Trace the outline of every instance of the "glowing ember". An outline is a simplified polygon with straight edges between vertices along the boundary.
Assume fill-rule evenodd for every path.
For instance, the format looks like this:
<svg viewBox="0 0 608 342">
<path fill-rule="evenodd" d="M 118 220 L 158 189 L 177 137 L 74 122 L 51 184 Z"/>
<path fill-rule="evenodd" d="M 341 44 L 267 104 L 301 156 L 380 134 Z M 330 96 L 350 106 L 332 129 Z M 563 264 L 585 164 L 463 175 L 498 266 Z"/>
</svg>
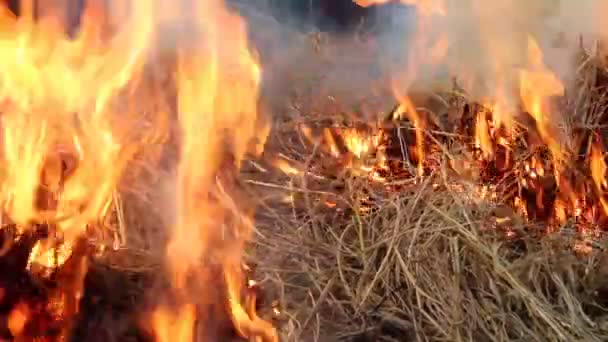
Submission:
<svg viewBox="0 0 608 342">
<path fill-rule="evenodd" d="M 29 315 L 30 310 L 26 303 L 20 303 L 12 310 L 8 318 L 8 327 L 10 331 L 13 336 L 17 337 L 21 336 L 27 322 Z"/>
</svg>

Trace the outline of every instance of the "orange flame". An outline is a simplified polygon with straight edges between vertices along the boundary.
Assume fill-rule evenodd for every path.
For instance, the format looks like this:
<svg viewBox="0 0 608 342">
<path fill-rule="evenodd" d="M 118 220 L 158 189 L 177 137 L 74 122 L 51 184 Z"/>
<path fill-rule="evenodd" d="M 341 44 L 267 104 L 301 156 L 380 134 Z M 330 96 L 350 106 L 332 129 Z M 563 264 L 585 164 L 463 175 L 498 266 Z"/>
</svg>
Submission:
<svg viewBox="0 0 608 342">
<path fill-rule="evenodd" d="M 544 103 L 550 96 L 563 95 L 564 91 L 564 87 L 561 81 L 544 65 L 542 52 L 536 41 L 532 37 L 528 37 L 528 68 L 520 70 L 520 95 L 525 110 L 530 113 L 536 122 L 539 133 L 551 152 L 553 157 L 558 160 L 563 160 L 564 152 L 561 147 L 560 141 L 556 135 L 556 128 L 553 124 L 544 107 Z"/>
<path fill-rule="evenodd" d="M 27 304 L 23 303 L 18 303 L 15 307 L 10 313 L 8 319 L 8 326 L 9 330 L 14 337 L 18 337 L 22 334 L 26 324 L 30 315 L 30 309 Z"/>
<path fill-rule="evenodd" d="M 16 20 L 4 8 L 0 15 L 0 22 L 13 28 L 2 32 L 0 83 L 2 146 L 3 171 L 0 175 L 2 205 L 11 220 L 23 227 L 32 222 L 48 221 L 55 223 L 66 241 L 72 241 L 82 233 L 86 224 L 94 222 L 100 217 L 127 164 L 142 141 L 142 136 L 135 137 L 136 113 L 117 106 L 121 93 L 132 86 L 143 65 L 143 60 L 153 28 L 151 3 L 145 1 L 135 4 L 135 16 L 129 19 L 125 28 L 108 41 L 101 40 L 90 21 L 90 8 L 85 15 L 82 30 L 74 40 L 65 36 L 66 27 L 52 13 L 35 26 L 27 16 Z M 57 177 L 49 185 L 49 168 L 57 150 L 62 145 L 68 147 L 76 163 L 69 177 Z M 40 189 L 56 191 L 61 178 L 61 194 L 54 205 L 39 203 Z"/>
<path fill-rule="evenodd" d="M 475 132 L 475 141 L 476 147 L 480 149 L 483 153 L 483 159 L 490 160 L 494 153 L 493 141 L 491 141 L 489 129 L 489 123 L 486 117 L 486 113 L 484 111 L 480 111 L 477 116 Z"/>
<path fill-rule="evenodd" d="M 266 139 L 256 129 L 258 88 L 260 80 L 260 69 L 248 47 L 245 23 L 240 17 L 228 11 L 222 0 L 211 0 L 193 3 L 191 28 L 198 42 L 194 47 L 178 51 L 178 111 L 181 130 L 181 154 L 177 172 L 177 218 L 167 250 L 167 254 L 174 287 L 186 302 L 193 303 L 205 293 L 189 293 L 186 287 L 186 278 L 209 271 L 210 264 L 221 263 L 227 286 L 228 306 L 236 328 L 245 337 L 264 336 L 266 340 L 276 341 L 277 337 L 273 327 L 243 313 L 240 292 L 242 285 L 241 255 L 244 243 L 249 237 L 251 229 L 244 218 L 224 191 L 226 185 L 223 181 L 230 178 L 222 176 L 236 172 L 255 138 Z M 236 226 L 234 232 L 226 231 L 227 219 L 232 216 Z M 188 322 L 180 322 L 180 331 L 187 325 L 193 327 L 194 321 L 190 315 Z M 157 326 L 160 334 L 165 328 Z"/>
<path fill-rule="evenodd" d="M 157 340 L 159 342 L 188 341 L 194 341 L 194 334 L 193 323 L 195 319 L 195 309 L 193 305 L 186 305 L 175 315 L 163 308 L 159 309 L 153 313 L 152 319 L 152 323 L 154 327 Z"/>
<path fill-rule="evenodd" d="M 445 15 L 446 11 L 446 6 L 443 0 L 399 0 L 400 3 L 408 5 L 415 6 L 420 10 L 420 12 L 428 15 L 432 14 Z M 374 5 L 381 5 L 389 2 L 392 0 L 352 0 L 358 5 L 364 7 L 368 7 Z"/>
<path fill-rule="evenodd" d="M 208 263 L 221 264 L 229 298 L 226 305 L 235 324 L 244 335 L 249 332 L 276 340 L 274 329 L 250 313 L 241 315 L 244 305 L 238 294 L 243 276 L 240 267 L 243 245 L 250 235 L 251 223 L 225 192 L 227 185 L 217 178 L 237 171 L 246 152 L 259 152 L 269 128 L 260 128 L 256 109 L 261 70 L 247 46 L 247 34 L 244 21 L 226 9 L 222 0 L 193 2 L 194 9 L 184 16 L 180 7 L 152 0 L 140 0 L 111 6 L 103 1 L 87 1 L 79 31 L 74 36 L 67 17 L 67 3 L 24 1 L 23 16 L 17 19 L 9 12 L 5 1 L 0 4 L 0 23 L 3 27 L 0 40 L 0 157 L 3 167 L 0 171 L 0 205 L 8 217 L 22 229 L 28 229 L 34 223 L 48 223 L 55 234 L 34 248 L 29 261 L 47 266 L 68 262 L 73 246 L 85 234 L 87 226 L 97 223 L 106 213 L 114 192 L 134 157 L 144 147 L 161 139 L 166 133 L 169 108 L 160 101 L 153 101 L 153 111 L 139 97 L 153 86 L 141 80 L 148 75 L 152 44 L 158 33 L 157 24 L 184 25 L 178 38 L 177 69 L 177 109 L 180 128 L 180 157 L 177 173 L 177 216 L 167 250 L 167 257 L 174 286 L 184 299 L 177 314 L 177 324 L 165 324 L 170 311 L 160 307 L 152 322 L 159 340 L 191 340 L 195 319 L 196 297 L 206 294 L 185 292 L 186 277 L 202 272 Z M 82 279 L 78 278 L 78 283 L 70 287 L 80 298 Z M 228 225 L 237 226 L 232 234 L 223 229 Z M 62 248 L 55 248 L 53 242 L 65 242 Z M 40 19 L 34 23 L 34 6 Z M 248 325 L 253 327 L 248 332 L 240 328 Z"/>
<path fill-rule="evenodd" d="M 607 188 L 606 175 L 606 171 L 608 168 L 605 161 L 602 149 L 596 144 L 593 144 L 591 148 L 590 166 L 592 178 L 597 189 L 601 204 L 605 214 L 608 214 L 608 202 L 603 195 L 606 188 Z"/>
<path fill-rule="evenodd" d="M 425 123 L 421 115 L 416 109 L 411 101 L 409 97 L 396 94 L 397 97 L 400 103 L 398 113 L 402 113 L 406 115 L 411 121 L 415 128 L 416 144 L 417 169 L 418 175 L 423 176 L 423 164 L 425 155 L 424 142 L 424 135 Z"/>
</svg>

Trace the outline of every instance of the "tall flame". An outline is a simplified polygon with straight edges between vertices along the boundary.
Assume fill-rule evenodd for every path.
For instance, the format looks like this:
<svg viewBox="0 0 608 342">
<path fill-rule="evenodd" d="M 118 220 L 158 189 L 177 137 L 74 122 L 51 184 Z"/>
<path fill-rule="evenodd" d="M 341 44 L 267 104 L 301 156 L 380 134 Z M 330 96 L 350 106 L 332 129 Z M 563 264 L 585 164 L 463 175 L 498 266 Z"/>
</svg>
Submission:
<svg viewBox="0 0 608 342">
<path fill-rule="evenodd" d="M 187 278 L 194 275 L 209 279 L 208 273 L 215 263 L 222 266 L 231 315 L 237 329 L 243 337 L 260 336 L 269 341 L 276 341 L 277 337 L 273 327 L 251 315 L 246 314 L 240 293 L 245 283 L 241 267 L 241 255 L 244 243 L 250 236 L 250 225 L 247 218 L 242 216 L 224 190 L 234 185 L 228 175 L 237 171 L 241 161 L 250 150 L 255 138 L 264 139 L 264 131 L 257 131 L 257 104 L 260 69 L 254 57 L 248 49 L 245 23 L 240 17 L 227 11 L 222 0 L 210 0 L 193 4 L 192 28 L 198 40 L 192 48 L 179 50 L 178 59 L 178 112 L 181 131 L 181 152 L 177 178 L 177 218 L 167 252 L 174 287 L 189 305 L 205 293 L 188 293 Z M 190 324 L 190 330 L 194 329 L 194 320 L 188 323 L 180 322 L 182 330 L 184 324 Z"/>
<path fill-rule="evenodd" d="M 520 71 L 520 93 L 524 108 L 529 113 L 530 113 L 536 122 L 538 131 L 550 150 L 554 158 L 558 160 L 563 160 L 563 150 L 561 146 L 559 138 L 556 136 L 557 130 L 545 109 L 545 103 L 550 96 L 563 95 L 564 91 L 564 87 L 561 81 L 544 65 L 542 52 L 538 44 L 532 37 L 528 37 L 528 67 Z"/>
<path fill-rule="evenodd" d="M 148 82 L 153 44 L 158 41 L 158 24 L 180 25 L 175 62 L 180 153 L 176 184 L 176 217 L 167 251 L 167 259 L 173 287 L 180 300 L 177 312 L 161 306 L 151 318 L 158 340 L 191 341 L 201 332 L 193 326 L 199 311 L 197 305 L 211 287 L 224 287 L 227 298 L 223 303 L 239 333 L 245 337 L 260 336 L 270 341 L 278 340 L 274 328 L 256 316 L 242 295 L 245 279 L 241 266 L 243 248 L 251 232 L 250 213 L 243 213 L 230 195 L 237 185 L 233 178 L 247 152 L 258 152 L 269 127 L 260 128 L 256 109 L 261 70 L 248 46 L 246 25 L 240 17 L 228 11 L 222 0 L 196 1 L 188 9 L 179 4 L 155 0 L 126 1 L 120 4 L 88 0 L 78 32 L 70 23 L 68 3 L 24 1 L 20 18 L 14 18 L 3 1 L 0 7 L 0 153 L 0 203 L 6 216 L 23 230 L 43 222 L 52 227 L 50 240 L 64 243 L 60 258 L 49 258 L 49 248 L 60 252 L 48 240 L 37 244 L 30 257 L 49 267 L 49 259 L 68 264 L 71 248 L 81 241 L 89 226 L 98 222 L 108 210 L 108 204 L 136 154 L 151 143 L 156 143 L 169 132 L 166 122 L 171 108 L 149 94 L 154 82 Z M 193 277 L 206 284 L 196 294 L 187 289 L 187 279 Z M 218 264 L 225 279 L 206 283 Z M 79 298 L 86 268 L 84 264 L 77 284 L 71 285 Z"/>
</svg>

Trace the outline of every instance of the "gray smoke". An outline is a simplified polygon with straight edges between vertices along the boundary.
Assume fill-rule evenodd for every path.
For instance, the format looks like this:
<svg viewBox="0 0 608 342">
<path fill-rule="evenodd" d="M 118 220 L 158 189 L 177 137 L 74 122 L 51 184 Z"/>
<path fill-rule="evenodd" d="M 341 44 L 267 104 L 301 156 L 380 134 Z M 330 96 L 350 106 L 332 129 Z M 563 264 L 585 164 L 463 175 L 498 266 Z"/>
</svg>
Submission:
<svg viewBox="0 0 608 342">
<path fill-rule="evenodd" d="M 508 88 L 515 85 L 516 72 L 527 64 L 527 38 L 532 36 L 542 48 L 545 64 L 567 84 L 573 79 L 575 67 L 574 54 L 578 52 L 580 35 L 588 43 L 608 32 L 608 25 L 602 27 L 600 16 L 605 0 L 493 0 L 446 0 L 447 16 L 422 17 L 413 6 L 390 4 L 378 7 L 372 26 L 375 32 L 372 39 L 367 40 L 356 33 L 337 35 L 314 35 L 315 28 L 277 12 L 276 1 L 260 0 L 232 0 L 230 5 L 247 20 L 253 47 L 260 53 L 264 75 L 263 97 L 276 116 L 290 111 L 288 104 L 292 98 L 300 97 L 304 107 L 314 107 L 314 102 L 340 102 L 343 106 L 357 109 L 375 95 L 390 106 L 390 79 L 399 79 L 408 88 L 403 91 L 444 89 L 451 86 L 455 76 L 473 97 L 493 96 L 499 86 Z M 446 56 L 437 64 L 430 63 L 433 46 L 440 39 L 447 39 Z M 416 45 L 421 35 L 427 40 L 423 44 Z M 424 23 L 424 31 L 419 30 Z"/>
<path fill-rule="evenodd" d="M 545 63 L 563 80 L 567 83 L 572 79 L 575 68 L 573 58 L 579 47 L 579 37 L 583 36 L 588 43 L 602 34 L 600 15 L 604 0 L 559 1 L 553 0 L 497 0 L 493 1 L 475 0 L 446 0 L 447 16 L 424 17 L 418 16 L 413 19 L 409 13 L 401 13 L 397 11 L 381 11 L 384 17 L 394 22 L 427 21 L 426 31 L 416 33 L 419 35 L 436 36 L 446 35 L 449 47 L 444 61 L 429 71 L 418 72 L 414 83 L 418 86 L 442 85 L 449 84 L 450 78 L 455 76 L 462 80 L 471 80 L 468 90 L 477 95 L 491 95 L 499 81 L 496 76 L 510 80 L 520 67 L 525 67 L 527 60 L 527 37 L 532 36 L 542 48 Z M 397 26 L 384 37 L 384 44 L 393 47 L 398 46 L 400 51 L 405 51 L 411 48 L 411 27 Z M 408 58 L 407 54 L 401 55 L 403 65 Z M 416 63 L 424 64 L 424 58 Z M 604 33 L 608 33 L 608 26 Z"/>
</svg>

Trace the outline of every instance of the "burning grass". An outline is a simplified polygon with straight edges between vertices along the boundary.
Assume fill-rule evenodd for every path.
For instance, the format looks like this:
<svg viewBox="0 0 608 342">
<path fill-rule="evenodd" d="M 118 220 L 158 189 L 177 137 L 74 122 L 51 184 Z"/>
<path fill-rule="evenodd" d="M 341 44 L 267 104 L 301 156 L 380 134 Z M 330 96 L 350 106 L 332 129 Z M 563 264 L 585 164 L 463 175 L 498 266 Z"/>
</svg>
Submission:
<svg viewBox="0 0 608 342">
<path fill-rule="evenodd" d="M 568 144 L 560 147 L 570 158 L 563 167 L 551 162 L 549 149 L 534 126 L 524 126 L 502 146 L 500 134 L 478 135 L 479 129 L 488 129 L 483 107 L 467 101 L 462 95 L 442 94 L 444 107 L 437 111 L 428 111 L 424 142 L 425 159 L 418 159 L 414 124 L 401 117 L 396 122 L 361 125 L 304 114 L 277 124 L 267 149 L 274 156 L 264 163 L 252 163 L 247 182 L 260 200 L 254 256 L 268 296 L 276 299 L 274 316 L 285 340 L 413 341 L 498 340 L 540 341 L 605 340 L 608 335 L 608 305 L 604 298 L 608 290 L 605 238 L 603 145 L 605 140 L 605 69 L 600 58 L 585 55 L 576 88 L 568 96 L 556 100 L 567 125 L 558 129 L 568 134 Z"/>
<path fill-rule="evenodd" d="M 170 11 L 156 2 L 138 2 L 129 17 L 135 27 L 124 28 L 109 42 L 98 18 L 111 14 L 106 2 L 87 2 L 79 34 L 69 37 L 55 15 L 36 23 L 28 10 L 17 20 L 5 10 L 2 21 L 19 29 L 6 31 L 7 66 L 3 75 L 3 205 L 0 268 L 0 337 L 15 340 L 189 341 L 242 339 L 278 341 L 277 330 L 287 341 L 328 340 L 594 340 L 606 340 L 605 224 L 608 220 L 606 145 L 606 71 L 600 57 L 584 55 L 575 87 L 568 88 L 544 63 L 543 52 L 532 34 L 525 39 L 528 59 L 516 67 L 512 80 L 502 83 L 502 69 L 511 63 L 496 56 L 497 88 L 489 102 L 475 103 L 457 88 L 438 94 L 411 94 L 419 76 L 443 63 L 450 46 L 446 34 L 430 34 L 431 20 L 421 17 L 404 68 L 406 73 L 377 81 L 392 85 L 389 98 L 399 103 L 377 120 L 369 120 L 370 107 L 360 115 L 339 112 L 336 97 L 327 96 L 317 80 L 293 117 L 277 118 L 271 130 L 258 112 L 259 96 L 266 85 L 265 65 L 249 47 L 247 24 L 219 0 Z M 167 56 L 156 49 L 158 22 L 182 33 Z M 323 61 L 316 73 L 344 64 L 354 70 L 374 57 L 346 61 L 315 46 Z M 53 57 L 44 62 L 28 49 Z M 248 257 L 244 253 L 251 237 L 255 243 Z M 161 59 L 163 77 L 153 77 Z M 254 225 L 253 204 L 259 207 Z M 331 104 L 316 106 L 327 98 Z"/>
</svg>

